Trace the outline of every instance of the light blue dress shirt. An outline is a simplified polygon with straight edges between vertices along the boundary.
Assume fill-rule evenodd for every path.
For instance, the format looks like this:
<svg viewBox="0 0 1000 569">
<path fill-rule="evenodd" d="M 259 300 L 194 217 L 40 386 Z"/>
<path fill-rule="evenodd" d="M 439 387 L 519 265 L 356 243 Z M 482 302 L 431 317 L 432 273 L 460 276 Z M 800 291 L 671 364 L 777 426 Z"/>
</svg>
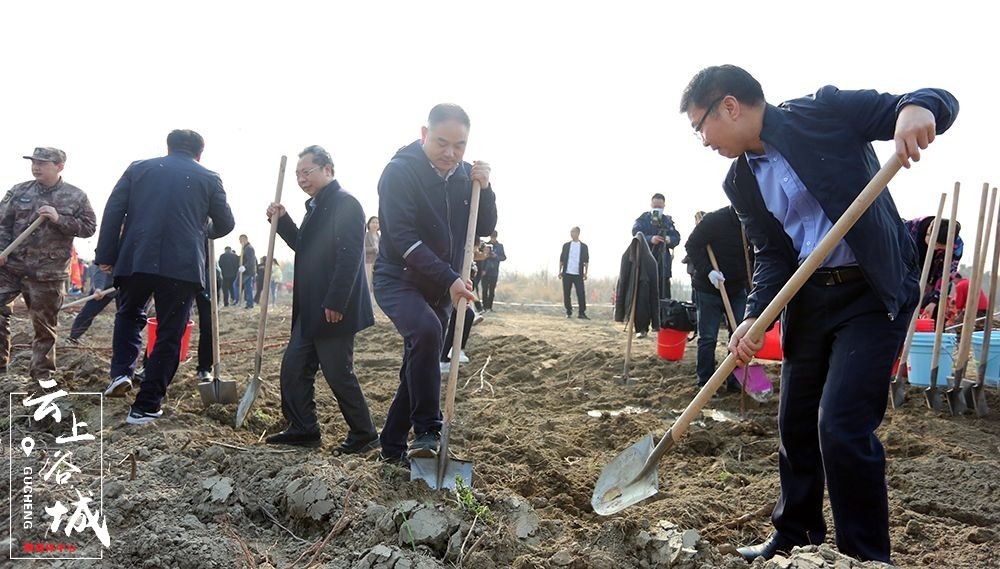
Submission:
<svg viewBox="0 0 1000 569">
<path fill-rule="evenodd" d="M 830 230 L 833 224 L 822 209 L 818 201 L 810 194 L 784 157 L 765 143 L 765 154 L 759 155 L 750 152 L 746 153 L 749 165 L 754 174 L 760 188 L 763 199 L 767 208 L 783 226 L 798 254 L 798 261 L 800 265 Z M 842 239 L 822 264 L 823 267 L 837 267 L 857 265 L 857 261 L 847 242 Z"/>
</svg>

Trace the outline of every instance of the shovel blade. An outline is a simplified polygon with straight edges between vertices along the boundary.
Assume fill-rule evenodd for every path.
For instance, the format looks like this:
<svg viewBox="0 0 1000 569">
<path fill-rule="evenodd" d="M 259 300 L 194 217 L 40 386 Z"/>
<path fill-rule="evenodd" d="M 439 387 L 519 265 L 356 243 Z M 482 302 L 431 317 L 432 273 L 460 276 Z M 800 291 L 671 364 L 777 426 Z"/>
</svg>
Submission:
<svg viewBox="0 0 1000 569">
<path fill-rule="evenodd" d="M 963 414 L 967 411 L 965 396 L 961 387 L 953 387 L 946 390 L 946 395 L 950 412 L 952 416 L 959 416 Z"/>
<path fill-rule="evenodd" d="M 891 381 L 890 386 L 890 401 L 893 409 L 897 409 L 903 406 L 906 400 L 907 381 L 901 378 Z"/>
<path fill-rule="evenodd" d="M 928 387 L 925 391 L 925 397 L 928 408 L 937 411 L 942 411 L 944 406 L 941 392 L 935 387 Z"/>
<path fill-rule="evenodd" d="M 240 402 L 237 411 L 235 424 L 236 428 L 240 428 L 244 421 L 257 397 L 262 381 L 258 375 L 251 379 L 246 392 Z"/>
<path fill-rule="evenodd" d="M 971 387 L 969 395 L 972 401 L 970 406 L 974 409 L 977 416 L 981 418 L 989 414 L 990 410 L 986 400 L 986 389 L 985 385 L 978 384 Z"/>
<path fill-rule="evenodd" d="M 465 485 L 471 486 L 473 473 L 472 462 L 440 456 L 435 458 L 414 458 L 410 460 L 410 481 L 423 480 L 433 490 L 447 489 L 455 491 L 456 487 L 456 477 L 461 477 Z M 440 459 L 445 461 L 443 479 L 439 485 L 438 481 Z"/>
<path fill-rule="evenodd" d="M 223 404 L 232 404 L 238 401 L 236 382 L 227 380 L 215 379 L 210 381 L 200 382 L 198 388 L 204 406 L 207 407 L 212 404 L 216 403 Z"/>
<path fill-rule="evenodd" d="M 607 465 L 601 473 L 596 485 L 591 504 L 595 512 L 600 515 L 611 515 L 658 493 L 658 468 L 652 468 L 646 475 L 639 477 L 647 460 L 651 455 L 654 447 L 652 434 L 648 434 L 620 454 Z"/>
</svg>

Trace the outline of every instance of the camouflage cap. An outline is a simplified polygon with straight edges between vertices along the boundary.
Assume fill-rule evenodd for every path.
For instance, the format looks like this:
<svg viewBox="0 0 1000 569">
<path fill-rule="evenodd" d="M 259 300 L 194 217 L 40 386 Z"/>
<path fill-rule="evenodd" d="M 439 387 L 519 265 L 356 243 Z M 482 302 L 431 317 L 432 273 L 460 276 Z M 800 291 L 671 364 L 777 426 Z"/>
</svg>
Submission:
<svg viewBox="0 0 1000 569">
<path fill-rule="evenodd" d="M 47 161 L 57 163 L 64 163 L 66 159 L 66 155 L 65 152 L 59 149 L 51 147 L 36 147 L 32 155 L 30 156 L 23 156 L 23 158 L 32 160 Z"/>
</svg>

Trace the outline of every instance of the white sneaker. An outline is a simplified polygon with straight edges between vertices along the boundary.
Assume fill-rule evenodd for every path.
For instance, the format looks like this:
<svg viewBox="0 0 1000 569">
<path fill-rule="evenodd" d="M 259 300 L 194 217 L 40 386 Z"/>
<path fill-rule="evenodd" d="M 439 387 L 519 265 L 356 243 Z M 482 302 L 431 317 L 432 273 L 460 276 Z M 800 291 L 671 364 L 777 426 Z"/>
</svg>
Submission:
<svg viewBox="0 0 1000 569">
<path fill-rule="evenodd" d="M 123 375 L 115 378 L 104 392 L 105 397 L 123 397 L 133 388 L 131 378 Z"/>
<path fill-rule="evenodd" d="M 450 362 L 440 362 L 440 371 L 442 375 L 450 373 Z"/>
<path fill-rule="evenodd" d="M 474 317 L 472 321 L 472 325 L 474 326 L 480 324 L 484 319 L 483 313 L 481 312 L 477 312 Z"/>
<path fill-rule="evenodd" d="M 468 357 L 464 351 L 465 350 L 461 350 L 460 353 L 459 359 L 459 363 L 469 363 L 470 361 L 469 357 Z"/>
<path fill-rule="evenodd" d="M 205 382 L 213 380 L 211 373 L 208 371 L 203 370 L 197 372 L 196 379 L 200 382 Z"/>
<path fill-rule="evenodd" d="M 152 413 L 145 412 L 138 410 L 133 407 L 130 407 L 130 411 L 126 418 L 125 422 L 128 424 L 141 425 L 150 423 L 162 416 L 162 409 Z"/>
</svg>

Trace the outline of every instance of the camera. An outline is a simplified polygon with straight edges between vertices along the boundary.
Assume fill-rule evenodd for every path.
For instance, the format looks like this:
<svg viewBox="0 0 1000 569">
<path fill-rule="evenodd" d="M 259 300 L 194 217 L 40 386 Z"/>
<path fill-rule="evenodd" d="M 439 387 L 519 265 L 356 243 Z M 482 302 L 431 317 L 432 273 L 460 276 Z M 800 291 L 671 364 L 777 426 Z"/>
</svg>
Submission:
<svg viewBox="0 0 1000 569">
<path fill-rule="evenodd" d="M 651 212 L 651 220 L 654 225 L 661 226 L 663 225 L 663 214 L 661 210 L 657 209 L 653 209 Z"/>
</svg>

